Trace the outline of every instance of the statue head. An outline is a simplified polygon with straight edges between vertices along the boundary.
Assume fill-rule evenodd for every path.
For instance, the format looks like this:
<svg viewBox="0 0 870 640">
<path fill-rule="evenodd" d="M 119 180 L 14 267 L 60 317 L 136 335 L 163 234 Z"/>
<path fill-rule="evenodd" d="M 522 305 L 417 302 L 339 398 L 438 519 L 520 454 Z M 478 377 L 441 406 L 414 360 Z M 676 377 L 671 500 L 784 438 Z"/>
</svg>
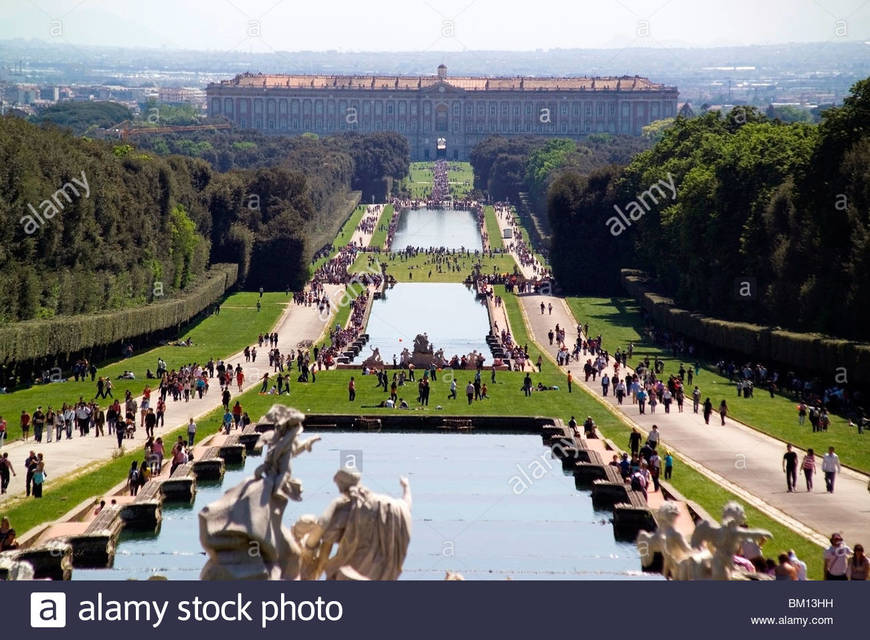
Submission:
<svg viewBox="0 0 870 640">
<path fill-rule="evenodd" d="M 672 526 L 680 514 L 679 508 L 673 501 L 664 501 L 657 511 L 657 518 L 664 526 Z"/>
<path fill-rule="evenodd" d="M 741 504 L 734 501 L 730 501 L 723 507 L 722 518 L 722 524 L 725 525 L 732 523 L 739 526 L 745 524 L 746 520 L 745 511 Z"/>
<path fill-rule="evenodd" d="M 359 484 L 362 475 L 357 471 L 345 468 L 341 468 L 335 473 L 334 480 L 338 488 L 342 493 L 346 493 L 350 488 Z"/>
</svg>

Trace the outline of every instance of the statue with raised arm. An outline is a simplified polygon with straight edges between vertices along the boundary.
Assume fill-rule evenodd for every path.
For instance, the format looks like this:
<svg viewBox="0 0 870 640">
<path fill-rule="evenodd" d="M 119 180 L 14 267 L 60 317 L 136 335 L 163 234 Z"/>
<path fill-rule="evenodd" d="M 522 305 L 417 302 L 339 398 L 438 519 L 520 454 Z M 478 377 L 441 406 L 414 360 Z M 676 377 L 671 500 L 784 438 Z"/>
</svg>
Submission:
<svg viewBox="0 0 870 640">
<path fill-rule="evenodd" d="M 282 526 L 282 516 L 289 500 L 301 501 L 302 483 L 291 475 L 291 459 L 305 451 L 310 451 L 318 436 L 301 441 L 303 414 L 294 409 L 275 404 L 264 417 L 263 422 L 273 424 L 275 429 L 263 434 L 260 439 L 268 447 L 262 464 L 255 470 L 254 475 L 228 491 L 219 499 L 203 508 L 199 514 L 200 540 L 209 558 L 200 575 L 203 580 L 235 579 L 298 579 L 301 567 L 301 551 L 289 530 Z"/>
<path fill-rule="evenodd" d="M 379 368 L 383 367 L 383 361 L 378 347 L 372 347 L 371 350 L 371 355 L 363 361 L 362 366 L 370 368 Z"/>
<path fill-rule="evenodd" d="M 697 563 L 690 563 L 680 567 L 683 562 L 693 555 L 693 550 L 681 532 L 675 528 L 675 523 L 680 513 L 678 506 L 672 502 L 666 501 L 656 510 L 656 520 L 658 527 L 654 532 L 640 531 L 637 538 L 636 544 L 641 557 L 642 566 L 649 567 L 653 562 L 655 553 L 660 553 L 662 557 L 662 575 L 667 578 L 676 579 L 682 579 L 686 576 L 691 564 L 701 566 Z M 690 579 L 703 579 L 703 572 L 690 569 Z"/>
<path fill-rule="evenodd" d="M 321 517 L 303 516 L 292 528 L 302 550 L 303 558 L 301 575 L 303 579 L 317 579 L 323 574 L 327 580 L 396 580 L 400 575 L 410 539 L 411 523 L 411 496 L 408 479 L 400 478 L 404 496 L 397 498 L 374 493 L 360 483 L 360 473 L 347 469 L 340 469 L 333 477 L 341 495 L 332 502 Z M 337 544 L 335 555 L 330 555 Z"/>
<path fill-rule="evenodd" d="M 749 540 L 759 541 L 772 538 L 772 534 L 766 530 L 745 527 L 745 511 L 739 503 L 732 501 L 723 506 L 722 525 L 717 525 L 706 520 L 698 524 L 692 534 L 691 543 L 693 547 L 698 548 L 705 544 L 710 554 L 710 577 L 715 580 L 725 580 L 744 579 L 752 576 L 737 569 L 734 562 L 734 556 L 739 553 L 742 543 Z"/>
</svg>

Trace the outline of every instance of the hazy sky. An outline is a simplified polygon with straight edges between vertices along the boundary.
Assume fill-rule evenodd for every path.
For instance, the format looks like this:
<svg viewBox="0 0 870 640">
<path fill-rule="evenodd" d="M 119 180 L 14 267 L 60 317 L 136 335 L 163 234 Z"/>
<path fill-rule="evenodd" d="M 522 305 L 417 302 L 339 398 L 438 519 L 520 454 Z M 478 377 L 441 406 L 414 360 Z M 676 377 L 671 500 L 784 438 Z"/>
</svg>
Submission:
<svg viewBox="0 0 870 640">
<path fill-rule="evenodd" d="M 526 50 L 560 48 L 603 48 L 633 46 L 712 46 L 795 42 L 870 41 L 870 0 L 357 0 L 0 0 L 0 38 L 30 38 L 74 44 L 232 50 L 256 52 L 312 50 L 372 51 L 456 51 L 480 49 Z"/>
</svg>

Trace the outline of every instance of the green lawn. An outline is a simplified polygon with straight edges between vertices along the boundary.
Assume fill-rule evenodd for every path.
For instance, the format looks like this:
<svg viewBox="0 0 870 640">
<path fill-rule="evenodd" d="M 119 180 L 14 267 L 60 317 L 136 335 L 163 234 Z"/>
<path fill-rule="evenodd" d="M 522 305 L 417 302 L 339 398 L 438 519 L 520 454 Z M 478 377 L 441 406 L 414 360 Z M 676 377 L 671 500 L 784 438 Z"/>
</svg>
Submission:
<svg viewBox="0 0 870 640">
<path fill-rule="evenodd" d="M 162 357 L 170 369 L 192 362 L 207 362 L 210 357 L 217 359 L 229 356 L 243 349 L 246 345 L 255 344 L 259 333 L 271 330 L 289 300 L 285 293 L 269 292 L 263 294 L 261 312 L 256 310 L 257 292 L 241 292 L 229 296 L 223 303 L 219 314 L 209 316 L 184 333 L 178 338 L 193 338 L 193 347 L 162 346 L 135 355 L 131 358 L 111 363 L 99 368 L 97 376 L 110 376 L 114 386 L 113 397 L 124 399 L 124 391 L 128 389 L 136 395 L 140 394 L 147 381 L 153 388 L 157 381 L 145 379 L 146 368 L 156 371 L 158 357 Z M 0 395 L 0 415 L 4 416 L 9 424 L 9 432 L 12 440 L 21 436 L 18 417 L 24 408 L 31 412 L 39 405 L 59 407 L 65 402 L 76 402 L 80 396 L 90 400 L 96 393 L 96 384 L 90 381 L 78 383 L 71 379 L 66 382 L 37 385 Z M 133 370 L 137 380 L 118 380 L 117 376 L 125 370 Z"/>
<path fill-rule="evenodd" d="M 473 170 L 469 162 L 460 162 L 452 161 L 448 163 L 448 181 L 450 193 L 454 199 L 464 199 L 473 188 Z"/>
<path fill-rule="evenodd" d="M 411 199 L 427 199 L 431 193 L 432 183 L 433 179 L 432 162 L 412 162 L 409 167 L 409 176 L 403 180 L 403 185 L 409 190 Z"/>
<path fill-rule="evenodd" d="M 377 254 L 361 253 L 351 268 L 354 273 L 373 268 L 379 271 L 378 263 L 383 262 L 387 263 L 387 273 L 400 282 L 462 282 L 471 272 L 479 260 L 483 273 L 513 273 L 516 264 L 510 254 L 497 254 L 492 257 L 457 256 L 456 261 L 450 260 L 450 266 L 458 265 L 458 270 L 448 270 L 445 265 L 441 274 L 437 270 L 437 265 L 429 255 L 421 254 L 408 258 L 401 254 L 394 253 L 386 254 Z"/>
<path fill-rule="evenodd" d="M 811 447 L 818 451 L 825 451 L 828 446 L 835 446 L 842 462 L 866 472 L 870 470 L 870 438 L 858 436 L 855 428 L 849 428 L 847 419 L 832 415 L 828 431 L 813 433 L 808 421 L 799 427 L 795 402 L 780 394 L 771 399 L 768 391 L 756 388 L 753 398 L 738 398 L 735 387 L 726 377 L 720 376 L 713 363 L 700 360 L 700 373 L 692 382 L 700 387 L 703 397 L 709 396 L 716 407 L 723 398 L 728 402 L 729 415 L 770 435 L 790 442 L 803 449 Z M 631 298 L 598 298 L 585 297 L 566 299 L 578 323 L 588 323 L 591 336 L 602 335 L 604 347 L 611 352 L 626 347 L 629 341 L 634 343 L 634 358 L 629 362 L 632 366 L 647 355 L 652 361 L 657 354 L 665 363 L 665 375 L 676 374 L 682 362 L 687 367 L 694 363 L 676 358 L 659 347 L 641 339 L 642 322 L 639 305 Z"/>
<path fill-rule="evenodd" d="M 373 248 L 383 248 L 386 241 L 389 225 L 392 219 L 394 211 L 393 205 L 387 204 L 383 210 L 371 239 L 369 246 Z M 384 229 L 380 229 L 382 225 Z"/>
<path fill-rule="evenodd" d="M 485 206 L 484 210 L 486 231 L 489 238 L 489 243 L 492 250 L 504 249 L 504 244 L 498 224 L 495 211 L 493 206 Z"/>
</svg>

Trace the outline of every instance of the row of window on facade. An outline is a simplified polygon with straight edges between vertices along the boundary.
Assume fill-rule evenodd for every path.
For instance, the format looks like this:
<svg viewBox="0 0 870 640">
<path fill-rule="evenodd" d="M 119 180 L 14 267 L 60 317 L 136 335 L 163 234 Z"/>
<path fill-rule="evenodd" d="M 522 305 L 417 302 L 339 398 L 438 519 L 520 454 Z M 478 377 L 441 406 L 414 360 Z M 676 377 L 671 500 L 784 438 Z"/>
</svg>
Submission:
<svg viewBox="0 0 870 640">
<path fill-rule="evenodd" d="M 418 105 L 417 101 L 378 101 L 303 99 L 222 98 L 212 97 L 210 103 L 211 115 L 234 115 L 236 108 L 234 104 L 238 101 L 238 114 L 247 114 L 250 108 L 254 114 L 282 114 L 303 115 L 325 115 L 345 114 L 350 111 L 364 116 L 373 115 L 418 115 Z M 618 108 L 622 117 L 630 116 L 632 104 L 639 108 L 643 105 L 650 104 L 650 117 L 667 117 L 675 114 L 676 104 L 672 101 L 601 101 L 519 102 L 474 100 L 464 102 L 464 113 L 465 117 L 480 116 L 533 116 L 546 110 L 551 115 L 593 116 L 616 115 Z M 434 107 L 435 113 L 447 115 L 449 109 L 455 118 L 463 115 L 463 104 L 454 100 L 450 106 L 442 103 Z M 431 102 L 422 102 L 421 109 L 424 116 L 432 115 L 433 107 Z"/>
<path fill-rule="evenodd" d="M 513 133 L 570 134 L 600 132 L 639 134 L 639 126 L 624 118 L 620 123 L 614 120 L 578 123 L 571 123 L 564 121 L 557 123 L 512 122 L 500 123 L 494 121 L 484 122 L 465 122 L 463 127 L 457 120 L 453 122 L 450 129 L 441 123 L 424 122 L 420 130 L 424 133 L 434 131 L 440 133 Z M 340 121 L 318 119 L 301 121 L 297 118 L 280 117 L 276 119 L 255 116 L 251 119 L 241 116 L 236 121 L 241 128 L 251 127 L 255 129 L 323 132 L 321 131 L 394 131 L 411 134 L 417 132 L 417 126 L 409 128 L 405 121 L 393 122 L 362 120 L 352 123 Z"/>
</svg>

